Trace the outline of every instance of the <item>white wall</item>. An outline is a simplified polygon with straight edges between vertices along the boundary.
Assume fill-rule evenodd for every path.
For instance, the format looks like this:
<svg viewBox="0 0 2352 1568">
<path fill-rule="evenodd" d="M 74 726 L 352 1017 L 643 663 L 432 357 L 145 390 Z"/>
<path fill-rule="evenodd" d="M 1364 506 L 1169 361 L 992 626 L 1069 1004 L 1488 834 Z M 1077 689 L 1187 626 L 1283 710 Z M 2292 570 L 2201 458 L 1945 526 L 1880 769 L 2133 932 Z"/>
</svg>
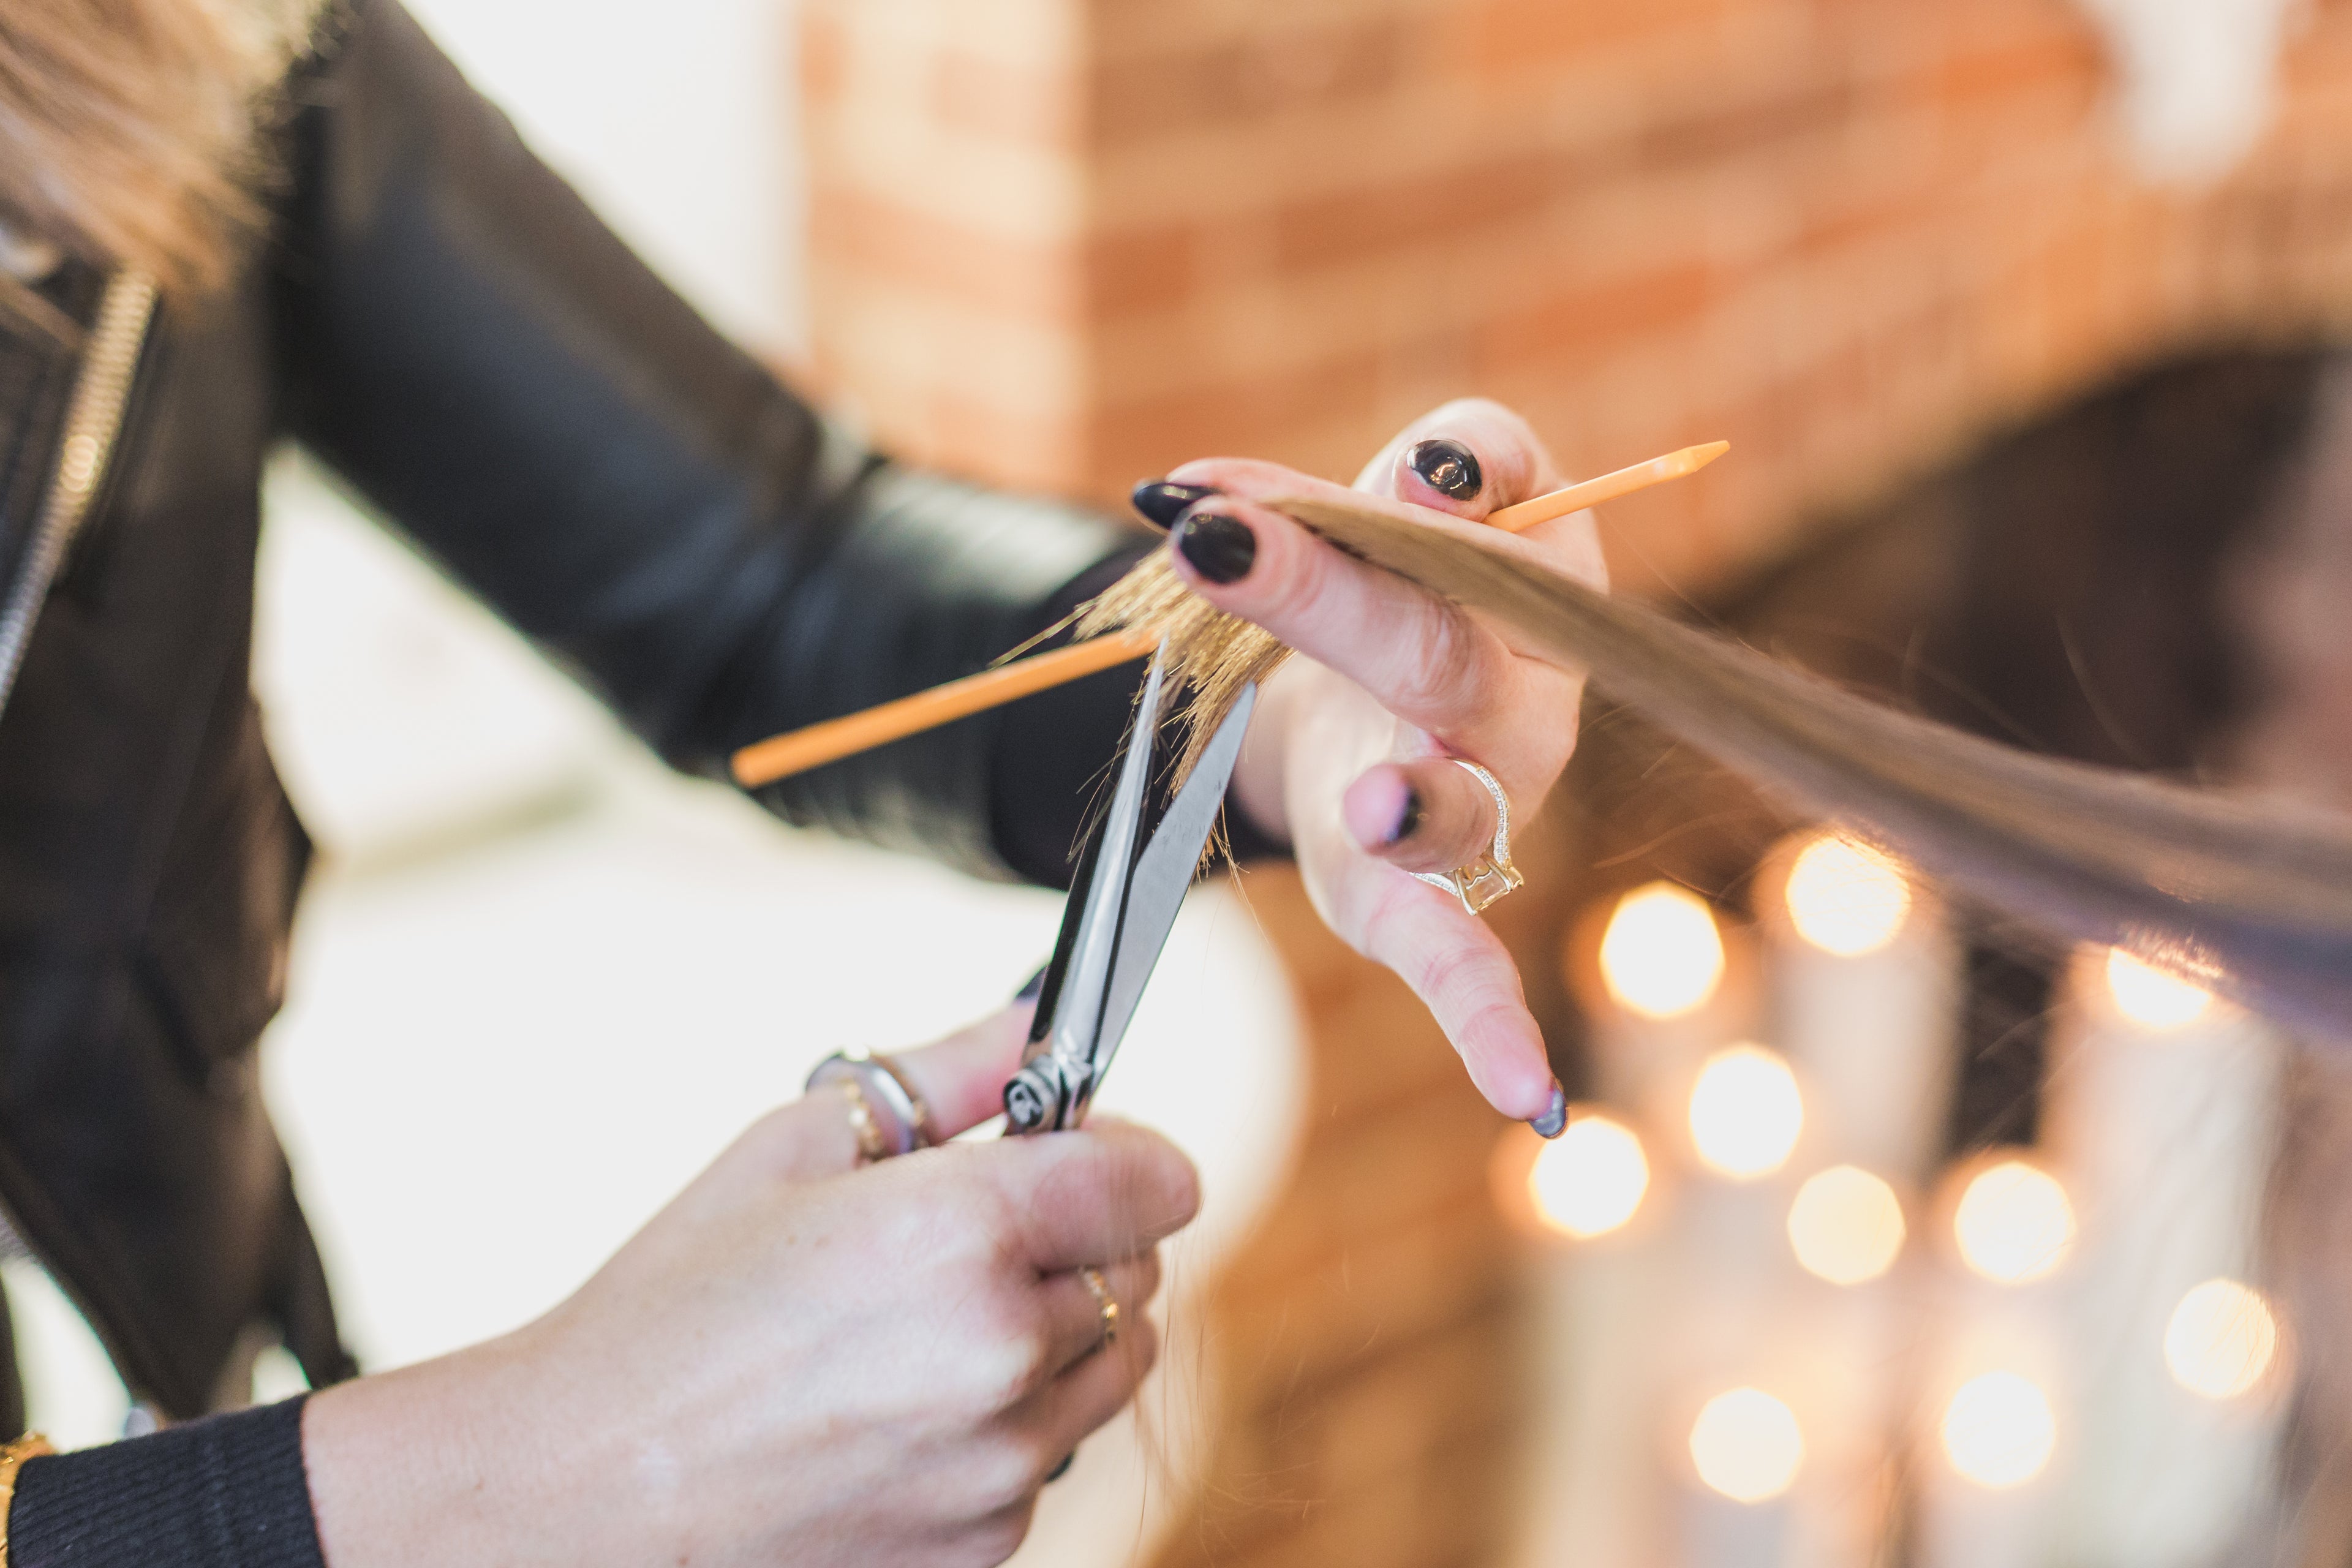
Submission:
<svg viewBox="0 0 2352 1568">
<path fill-rule="evenodd" d="M 410 7 L 478 87 L 505 106 L 530 142 L 679 289 L 750 347 L 794 348 L 803 341 L 800 222 L 803 205 L 789 87 L 794 80 L 791 0 L 691 0 L 657 5 L 632 0 L 409 0 Z"/>
</svg>

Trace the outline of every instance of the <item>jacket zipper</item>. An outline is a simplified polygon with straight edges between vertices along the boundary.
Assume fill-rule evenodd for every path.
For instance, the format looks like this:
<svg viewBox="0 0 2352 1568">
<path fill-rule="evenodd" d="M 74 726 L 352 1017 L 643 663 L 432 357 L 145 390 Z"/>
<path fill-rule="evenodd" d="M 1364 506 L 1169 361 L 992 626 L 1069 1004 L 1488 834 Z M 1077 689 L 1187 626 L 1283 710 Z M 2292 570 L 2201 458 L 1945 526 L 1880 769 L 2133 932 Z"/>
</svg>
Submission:
<svg viewBox="0 0 2352 1568">
<path fill-rule="evenodd" d="M 109 280 L 77 374 L 57 463 L 24 563 L 0 612 L 0 710 L 5 710 L 34 626 L 68 548 L 82 524 L 110 467 L 153 316 L 159 290 L 152 279 L 124 268 Z M 126 1364 L 117 1344 L 89 1304 L 35 1248 L 10 1205 L 0 1202 L 0 1231 L 48 1272 L 100 1342 L 118 1372 Z M 134 1419 L 146 1402 L 131 1388 Z"/>
<path fill-rule="evenodd" d="M 0 710 L 5 710 L 33 629 L 68 547 L 82 524 L 108 468 L 121 426 L 131 388 L 146 342 L 158 294 L 153 280 L 126 268 L 109 279 L 74 387 L 58 461 L 22 567 L 0 613 Z"/>
</svg>

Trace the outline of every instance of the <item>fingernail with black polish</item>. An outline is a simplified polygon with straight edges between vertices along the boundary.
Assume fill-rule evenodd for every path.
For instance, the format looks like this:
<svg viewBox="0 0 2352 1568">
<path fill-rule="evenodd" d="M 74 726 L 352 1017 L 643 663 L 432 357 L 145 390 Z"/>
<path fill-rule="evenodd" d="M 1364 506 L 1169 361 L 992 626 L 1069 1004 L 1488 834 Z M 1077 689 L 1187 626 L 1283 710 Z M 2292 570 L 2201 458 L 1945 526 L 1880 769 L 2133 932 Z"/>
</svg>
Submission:
<svg viewBox="0 0 2352 1568">
<path fill-rule="evenodd" d="M 1409 837 L 1420 828 L 1424 819 L 1424 806 L 1417 791 L 1408 788 L 1396 823 L 1387 841 L 1391 845 L 1396 845 Z"/>
<path fill-rule="evenodd" d="M 1556 1078 L 1553 1082 L 1550 1100 L 1545 1111 L 1527 1124 L 1545 1140 L 1558 1139 L 1565 1130 L 1568 1121 L 1568 1110 L 1564 1089 Z"/>
<path fill-rule="evenodd" d="M 1034 1001 L 1040 996 L 1045 977 L 1050 964 L 1039 968 L 1022 987 L 1013 999 L 1015 1004 Z"/>
<path fill-rule="evenodd" d="M 1407 454 L 1410 466 L 1430 486 L 1454 500 L 1465 500 L 1475 498 L 1483 488 L 1483 470 L 1475 454 L 1464 444 L 1448 438 L 1431 438 L 1416 444 Z"/>
<path fill-rule="evenodd" d="M 1152 524 L 1163 530 L 1171 529 L 1187 509 L 1202 500 L 1220 493 L 1211 487 L 1184 484 L 1164 479 L 1139 482 L 1131 491 L 1130 501 L 1137 512 Z"/>
<path fill-rule="evenodd" d="M 1075 1459 L 1075 1450 L 1055 1466 L 1045 1478 L 1045 1483 L 1049 1484 L 1060 1479 L 1068 1472 Z"/>
<path fill-rule="evenodd" d="M 1187 513 L 1172 531 L 1171 537 L 1179 552 L 1204 577 L 1213 584 L 1231 584 L 1247 574 L 1255 562 L 1256 542 L 1251 529 L 1236 518 L 1220 513 L 1194 510 Z"/>
</svg>

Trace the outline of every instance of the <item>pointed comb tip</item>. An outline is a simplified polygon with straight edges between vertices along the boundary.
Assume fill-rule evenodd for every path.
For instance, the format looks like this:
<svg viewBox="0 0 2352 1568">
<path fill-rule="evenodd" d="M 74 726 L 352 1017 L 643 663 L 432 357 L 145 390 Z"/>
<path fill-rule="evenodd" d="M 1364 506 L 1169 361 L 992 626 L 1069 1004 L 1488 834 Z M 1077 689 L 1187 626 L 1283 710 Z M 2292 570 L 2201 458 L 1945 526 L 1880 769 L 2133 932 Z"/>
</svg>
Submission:
<svg viewBox="0 0 2352 1568">
<path fill-rule="evenodd" d="M 1685 477 L 1709 465 L 1728 451 L 1730 444 L 1726 440 L 1690 446 L 1678 451 L 1665 460 L 1676 477 Z"/>
<path fill-rule="evenodd" d="M 1683 448 L 1503 509 L 1487 516 L 1487 523 L 1516 533 L 1534 525 L 1695 473 L 1730 449 L 1727 440 Z"/>
</svg>

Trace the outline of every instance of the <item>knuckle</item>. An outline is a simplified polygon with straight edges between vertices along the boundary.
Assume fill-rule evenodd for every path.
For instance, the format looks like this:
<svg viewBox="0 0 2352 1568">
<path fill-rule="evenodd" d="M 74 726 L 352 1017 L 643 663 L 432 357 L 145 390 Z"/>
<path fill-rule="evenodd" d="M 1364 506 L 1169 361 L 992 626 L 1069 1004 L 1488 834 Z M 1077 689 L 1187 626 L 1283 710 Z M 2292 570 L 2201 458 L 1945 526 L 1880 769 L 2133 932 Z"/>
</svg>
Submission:
<svg viewBox="0 0 2352 1568">
<path fill-rule="evenodd" d="M 1370 888 L 1360 915 L 1361 952 L 1403 973 L 1403 963 L 1413 950 L 1412 935 L 1419 921 L 1413 905 L 1423 897 L 1424 886 L 1400 872 L 1379 879 Z"/>
<path fill-rule="evenodd" d="M 954 1265 L 991 1272 L 1000 1268 L 1017 1248 L 1024 1221 L 1017 1203 L 995 1182 L 978 1180 L 957 1183 L 940 1194 L 936 1216 L 940 1228 L 936 1256 Z"/>
<path fill-rule="evenodd" d="M 1331 566 L 1336 555 L 1331 547 L 1318 541 L 1311 547 L 1269 551 L 1271 569 L 1254 574 L 1255 587 L 1265 616 L 1288 624 L 1313 619 L 1325 606 L 1333 584 Z"/>
<path fill-rule="evenodd" d="M 925 1259 L 929 1269 L 938 1275 L 983 1285 L 998 1274 L 1013 1248 L 1008 1216 L 1002 1205 L 983 1194 L 927 1191 L 894 1206 L 877 1238 L 895 1256 Z"/>
<path fill-rule="evenodd" d="M 1045 1385 L 1053 1372 L 1050 1338 L 1034 1305 L 985 1299 L 972 1310 L 971 1316 L 978 1331 L 976 1342 L 961 1362 L 961 1378 L 969 1406 L 989 1415 L 1011 1408 Z"/>
<path fill-rule="evenodd" d="M 1043 1485 L 1044 1477 L 1053 1461 L 1043 1458 L 1040 1445 L 1034 1438 L 1009 1431 L 999 1431 L 980 1443 L 970 1468 L 970 1500 L 975 1510 L 992 1522 L 1009 1513 L 1017 1513 L 1025 1534 L 1027 1505 Z"/>
<path fill-rule="evenodd" d="M 1420 967 L 1420 988 L 1433 1003 L 1440 998 L 1456 998 L 1476 987 L 1486 955 L 1472 949 L 1448 943 L 1427 954 Z"/>
<path fill-rule="evenodd" d="M 1444 713 L 1458 721 L 1462 712 L 1475 706 L 1484 683 L 1479 679 L 1485 645 L 1475 626 L 1457 610 L 1428 601 L 1419 636 L 1402 641 L 1409 655 L 1401 661 L 1390 689 L 1393 699 L 1410 713 Z"/>
</svg>

